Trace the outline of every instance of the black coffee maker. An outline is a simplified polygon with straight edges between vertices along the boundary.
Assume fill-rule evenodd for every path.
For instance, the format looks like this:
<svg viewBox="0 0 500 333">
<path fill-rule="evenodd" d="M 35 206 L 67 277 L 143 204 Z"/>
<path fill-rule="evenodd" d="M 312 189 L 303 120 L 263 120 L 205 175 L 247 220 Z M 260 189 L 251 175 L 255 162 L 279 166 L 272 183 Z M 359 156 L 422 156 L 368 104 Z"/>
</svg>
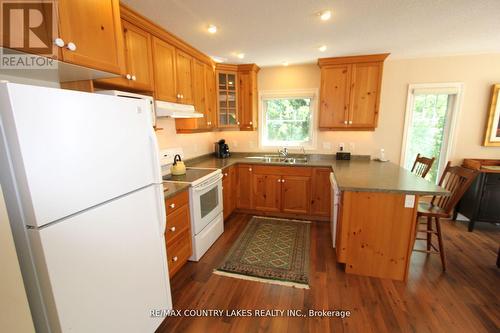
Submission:
<svg viewBox="0 0 500 333">
<path fill-rule="evenodd" d="M 226 158 L 230 157 L 229 146 L 226 144 L 224 139 L 222 139 L 215 143 L 215 154 L 217 158 Z"/>
</svg>

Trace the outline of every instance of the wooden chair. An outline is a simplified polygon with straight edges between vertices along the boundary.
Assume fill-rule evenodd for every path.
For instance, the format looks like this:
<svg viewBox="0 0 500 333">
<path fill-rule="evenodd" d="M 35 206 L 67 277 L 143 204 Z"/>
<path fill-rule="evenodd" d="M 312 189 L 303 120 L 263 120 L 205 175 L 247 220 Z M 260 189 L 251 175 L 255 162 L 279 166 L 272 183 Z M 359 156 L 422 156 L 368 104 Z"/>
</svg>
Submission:
<svg viewBox="0 0 500 333">
<path fill-rule="evenodd" d="M 430 254 L 440 254 L 443 270 L 446 270 L 445 256 L 440 221 L 441 218 L 451 218 L 453 209 L 478 174 L 477 170 L 474 170 L 458 166 L 450 166 L 450 162 L 448 162 L 440 180 L 439 185 L 450 192 L 450 196 L 434 196 L 430 203 L 421 202 L 418 207 L 416 229 L 416 240 L 425 240 L 427 243 L 427 250 L 422 250 L 414 249 L 414 251 L 422 252 Z M 438 242 L 438 249 L 432 242 L 432 235 L 436 235 Z M 427 222 L 420 223 L 420 217 L 427 217 Z M 418 229 L 421 224 L 427 224 L 426 229 Z M 426 237 L 418 238 L 418 233 L 425 233 Z M 435 230 L 432 224 L 434 218 Z"/>
<path fill-rule="evenodd" d="M 428 173 L 432 167 L 433 164 L 435 160 L 435 157 L 430 158 L 422 156 L 418 153 L 412 168 L 411 172 L 423 178 L 425 178 Z"/>
</svg>

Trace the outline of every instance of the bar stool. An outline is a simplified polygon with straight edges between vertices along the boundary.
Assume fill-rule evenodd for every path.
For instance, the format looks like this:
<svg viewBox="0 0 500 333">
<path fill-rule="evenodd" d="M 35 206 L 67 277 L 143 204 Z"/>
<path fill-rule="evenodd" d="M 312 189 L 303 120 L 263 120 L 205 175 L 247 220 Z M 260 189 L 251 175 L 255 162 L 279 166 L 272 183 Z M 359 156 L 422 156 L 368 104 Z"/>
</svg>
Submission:
<svg viewBox="0 0 500 333">
<path fill-rule="evenodd" d="M 450 192 L 450 196 L 433 196 L 431 203 L 420 202 L 418 207 L 416 227 L 416 236 L 415 240 L 425 240 L 427 244 L 426 250 L 413 249 L 415 251 L 430 254 L 440 254 L 443 271 L 446 270 L 445 254 L 443 244 L 442 234 L 440 222 L 440 218 L 451 218 L 453 209 L 477 175 L 479 171 L 457 166 L 450 166 L 450 162 L 448 162 L 440 180 L 439 185 Z M 438 248 L 432 242 L 432 235 L 436 235 L 438 242 Z M 418 229 L 421 224 L 427 224 L 426 229 Z M 426 217 L 426 222 L 420 223 L 420 217 Z M 418 233 L 425 233 L 425 237 L 418 237 Z M 434 221 L 435 229 L 432 226 Z"/>
<path fill-rule="evenodd" d="M 423 178 L 425 178 L 427 174 L 430 170 L 435 160 L 435 157 L 430 158 L 422 156 L 418 153 L 412 168 L 411 172 Z"/>
</svg>

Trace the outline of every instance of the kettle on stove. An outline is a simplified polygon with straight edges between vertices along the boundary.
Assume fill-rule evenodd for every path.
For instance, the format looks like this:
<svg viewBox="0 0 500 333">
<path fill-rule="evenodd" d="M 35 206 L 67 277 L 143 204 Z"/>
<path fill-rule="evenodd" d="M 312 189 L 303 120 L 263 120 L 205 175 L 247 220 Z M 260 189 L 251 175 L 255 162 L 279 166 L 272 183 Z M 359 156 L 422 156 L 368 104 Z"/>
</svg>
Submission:
<svg viewBox="0 0 500 333">
<path fill-rule="evenodd" d="M 174 162 L 172 165 L 170 170 L 172 175 L 184 175 L 186 172 L 186 167 L 184 163 L 181 159 L 181 156 L 178 154 L 176 154 L 174 158 Z"/>
</svg>

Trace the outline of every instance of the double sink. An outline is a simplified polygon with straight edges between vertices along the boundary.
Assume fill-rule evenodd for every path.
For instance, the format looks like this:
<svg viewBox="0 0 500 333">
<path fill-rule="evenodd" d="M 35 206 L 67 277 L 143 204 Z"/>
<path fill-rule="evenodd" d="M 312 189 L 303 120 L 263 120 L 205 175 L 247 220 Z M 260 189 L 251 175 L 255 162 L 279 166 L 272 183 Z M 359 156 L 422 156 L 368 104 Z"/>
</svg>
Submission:
<svg viewBox="0 0 500 333">
<path fill-rule="evenodd" d="M 274 155 L 253 156 L 247 157 L 244 158 L 256 160 L 267 163 L 278 163 L 297 164 L 307 164 L 308 160 L 307 157 L 285 157 L 281 155 L 276 155 L 272 154 Z"/>
</svg>

